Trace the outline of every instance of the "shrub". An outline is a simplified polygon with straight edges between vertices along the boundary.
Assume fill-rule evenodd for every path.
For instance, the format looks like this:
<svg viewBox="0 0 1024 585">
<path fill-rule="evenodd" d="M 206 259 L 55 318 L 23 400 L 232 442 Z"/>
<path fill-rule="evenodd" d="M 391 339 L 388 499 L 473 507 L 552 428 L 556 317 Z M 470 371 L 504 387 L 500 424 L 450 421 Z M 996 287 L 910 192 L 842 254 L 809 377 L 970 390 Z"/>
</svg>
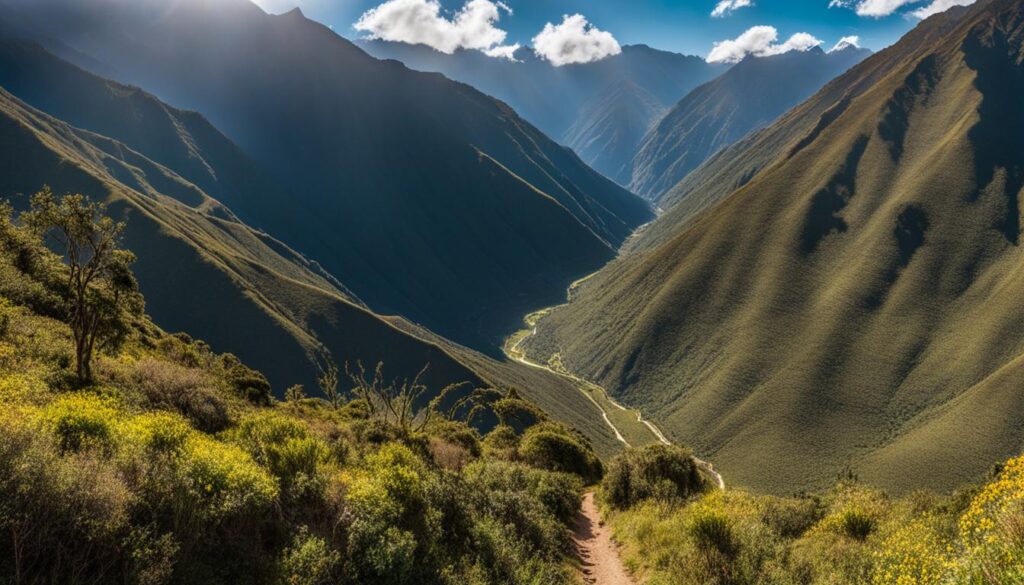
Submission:
<svg viewBox="0 0 1024 585">
<path fill-rule="evenodd" d="M 575 436 L 563 426 L 551 423 L 543 423 L 528 429 L 521 439 L 518 452 L 521 459 L 532 466 L 553 471 L 576 474 L 589 483 L 600 479 L 602 472 L 602 465 L 588 443 Z"/>
<path fill-rule="evenodd" d="M 283 585 L 331 585 L 337 582 L 340 575 L 342 559 L 340 553 L 330 548 L 329 544 L 323 539 L 310 534 L 306 527 L 302 527 L 295 536 L 291 546 L 285 549 L 279 567 L 279 582 Z"/>
<path fill-rule="evenodd" d="M 45 425 L 55 434 L 61 452 L 77 451 L 92 447 L 109 450 L 113 447 L 112 430 L 117 413 L 108 403 L 95 396 L 82 393 L 75 393 L 63 397 L 48 405 L 42 414 Z"/>
<path fill-rule="evenodd" d="M 267 472 L 257 465 L 248 454 L 236 447 L 224 444 L 198 434 L 187 440 L 177 471 L 179 480 L 185 489 L 184 499 L 179 502 L 185 512 L 196 510 L 202 521 L 214 524 L 227 517 L 238 515 L 260 515 L 277 497 L 278 490 L 276 481 Z"/>
<path fill-rule="evenodd" d="M 221 360 L 227 380 L 238 396 L 254 404 L 261 405 L 269 405 L 272 400 L 271 386 L 265 376 L 260 372 L 246 366 L 232 354 L 228 353 L 222 356 Z"/>
<path fill-rule="evenodd" d="M 547 472 L 531 468 L 521 464 L 497 461 L 480 461 L 470 464 L 464 471 L 464 476 L 474 490 L 480 493 L 498 494 L 507 492 L 524 494 L 541 503 L 550 515 L 566 523 L 570 523 L 577 513 L 582 483 L 578 478 L 569 474 Z"/>
<path fill-rule="evenodd" d="M 146 455 L 176 455 L 181 453 L 189 436 L 193 431 L 181 417 L 166 412 L 155 412 L 133 417 L 119 427 L 122 443 L 132 446 L 139 446 Z"/>
<path fill-rule="evenodd" d="M 130 375 L 129 383 L 141 390 L 151 407 L 175 410 L 190 420 L 199 429 L 206 432 L 217 432 L 226 428 L 231 423 L 226 402 L 217 393 L 214 383 L 204 371 L 194 368 L 188 368 L 165 361 L 150 359 L 144 359 L 135 364 Z"/>
<path fill-rule="evenodd" d="M 481 444 L 482 450 L 485 456 L 496 459 L 512 460 L 516 459 L 519 445 L 519 437 L 515 429 L 507 425 L 498 425 L 485 436 Z"/>
<path fill-rule="evenodd" d="M 687 528 L 689 533 L 697 544 L 698 548 L 704 551 L 714 551 L 731 560 L 738 554 L 739 544 L 733 530 L 731 520 L 722 512 L 702 511 L 690 518 Z"/>
<path fill-rule="evenodd" d="M 855 540 L 862 541 L 866 540 L 876 529 L 876 520 L 870 515 L 862 510 L 854 508 L 843 511 L 838 522 L 844 534 L 848 537 Z"/>
<path fill-rule="evenodd" d="M 601 493 L 605 502 L 617 509 L 626 509 L 645 499 L 684 499 L 704 489 L 704 482 L 689 450 L 681 447 L 657 444 L 625 451 L 612 461 L 601 485 Z"/>
<path fill-rule="evenodd" d="M 439 527 L 422 525 L 432 520 L 425 514 L 425 466 L 408 448 L 396 443 L 390 443 L 368 456 L 362 469 L 350 478 L 346 499 L 353 517 L 349 529 L 348 556 L 352 561 L 353 576 L 360 581 L 379 583 L 406 583 L 412 574 L 417 546 L 414 530 L 421 533 L 436 532 Z"/>
</svg>

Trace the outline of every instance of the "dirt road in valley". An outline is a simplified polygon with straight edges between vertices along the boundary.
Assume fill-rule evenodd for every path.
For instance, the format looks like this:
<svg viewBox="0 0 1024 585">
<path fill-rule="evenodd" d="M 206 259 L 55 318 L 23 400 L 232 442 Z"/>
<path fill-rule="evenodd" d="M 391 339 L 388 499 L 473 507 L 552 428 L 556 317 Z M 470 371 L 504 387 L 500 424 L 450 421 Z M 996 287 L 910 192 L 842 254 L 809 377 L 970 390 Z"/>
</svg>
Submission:
<svg viewBox="0 0 1024 585">
<path fill-rule="evenodd" d="M 634 581 L 626 570 L 619 555 L 618 548 L 611 537 L 611 529 L 602 523 L 594 498 L 594 493 L 590 492 L 584 495 L 576 523 L 573 538 L 581 563 L 581 570 L 584 583 L 591 585 L 635 585 Z"/>
</svg>

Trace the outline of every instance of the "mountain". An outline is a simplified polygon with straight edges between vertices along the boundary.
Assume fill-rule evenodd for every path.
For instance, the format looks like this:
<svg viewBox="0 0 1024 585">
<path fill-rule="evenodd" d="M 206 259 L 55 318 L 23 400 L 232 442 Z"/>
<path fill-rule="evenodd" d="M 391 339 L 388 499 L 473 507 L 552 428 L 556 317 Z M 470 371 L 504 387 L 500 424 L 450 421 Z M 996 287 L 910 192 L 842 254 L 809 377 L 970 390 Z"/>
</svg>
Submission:
<svg viewBox="0 0 1024 585">
<path fill-rule="evenodd" d="M 568 369 L 605 386 L 630 406 L 638 406 L 676 440 L 692 445 L 734 483 L 782 493 L 830 483 L 848 471 L 863 481 L 896 491 L 920 488 L 947 490 L 982 475 L 994 463 L 1019 450 L 1024 435 L 1019 413 L 1024 404 L 1019 381 L 1024 365 L 1024 284 L 1020 238 L 1020 200 L 1024 174 L 1024 120 L 1017 100 L 1024 90 L 1024 1 L 994 0 L 927 19 L 895 45 L 864 61 L 767 129 L 746 140 L 766 147 L 729 149 L 714 159 L 722 184 L 743 186 L 681 224 L 665 225 L 665 215 L 654 223 L 664 239 L 635 250 L 585 282 L 569 305 L 553 312 L 524 347 L 537 360 L 556 352 Z"/>
<path fill-rule="evenodd" d="M 766 126 L 786 111 L 814 94 L 827 82 L 870 55 L 869 50 L 849 46 L 827 53 L 817 47 L 807 51 L 791 51 L 778 55 L 762 57 L 749 56 L 722 75 L 692 91 L 673 106 L 643 138 L 633 159 L 630 179 L 627 183 L 634 192 L 654 201 L 717 151 L 733 143 L 751 131 Z"/>
<path fill-rule="evenodd" d="M 590 403 L 581 404 L 579 391 L 564 379 L 519 364 L 499 362 L 419 328 L 401 318 L 376 315 L 326 270 L 265 232 L 247 226 L 232 209 L 196 185 L 206 182 L 238 202 L 254 197 L 290 196 L 253 180 L 236 187 L 231 177 L 266 177 L 265 171 L 242 155 L 240 149 L 199 114 L 175 109 L 144 91 L 92 75 L 29 43 L 0 39 L 0 141 L 6 155 L 0 159 L 0 195 L 23 208 L 29 195 L 48 183 L 58 193 L 79 192 L 107 203 L 111 213 L 127 221 L 126 245 L 139 256 L 135 269 L 149 312 L 161 327 L 202 337 L 219 351 L 230 351 L 248 363 L 259 363 L 279 397 L 290 384 L 302 383 L 311 395 L 316 393 L 314 362 L 323 347 L 340 363 L 361 361 L 371 365 L 384 360 L 388 377 L 410 378 L 429 363 L 424 381 L 433 392 L 451 383 L 468 382 L 477 387 L 517 387 L 559 420 L 574 421 L 604 457 L 619 450 L 618 441 Z M 74 126 L 19 99 L 28 99 L 76 120 Z M 124 141 L 99 134 L 100 129 L 117 135 Z"/>
<path fill-rule="evenodd" d="M 547 134 L 574 149 L 584 161 L 610 178 L 619 180 L 620 169 L 631 160 L 640 138 L 668 108 L 691 90 L 727 70 L 727 66 L 706 63 L 703 58 L 656 50 L 645 45 L 623 45 L 621 53 L 595 62 L 555 67 L 527 48 L 518 49 L 512 60 L 489 57 L 478 51 L 459 50 L 448 56 L 427 46 L 375 40 L 361 40 L 357 43 L 371 54 L 380 58 L 398 60 L 413 69 L 442 73 L 450 78 L 467 83 L 506 102 L 520 114 Z M 605 149 L 597 145 L 611 139 L 615 143 Z"/>
<path fill-rule="evenodd" d="M 583 106 L 577 119 L 565 134 L 565 140 L 579 155 L 596 169 L 621 184 L 627 184 L 631 176 L 631 162 L 643 137 L 655 122 L 664 112 L 665 108 L 655 96 L 631 81 L 624 81 L 611 86 Z"/>
<path fill-rule="evenodd" d="M 379 61 L 298 11 L 271 17 L 247 0 L 104 0 L 102 15 L 74 0 L 14 1 L 13 9 L 36 26 L 108 67 L 120 81 L 144 87 L 170 104 L 201 112 L 286 188 L 289 198 L 246 200 L 234 204 L 238 214 L 322 265 L 378 313 L 402 315 L 456 341 L 495 353 L 501 338 L 516 328 L 523 313 L 561 300 L 566 285 L 606 263 L 633 229 L 652 217 L 647 205 L 588 167 L 569 150 L 554 143 L 501 102 L 439 75 L 412 71 L 398 63 Z"/>
</svg>

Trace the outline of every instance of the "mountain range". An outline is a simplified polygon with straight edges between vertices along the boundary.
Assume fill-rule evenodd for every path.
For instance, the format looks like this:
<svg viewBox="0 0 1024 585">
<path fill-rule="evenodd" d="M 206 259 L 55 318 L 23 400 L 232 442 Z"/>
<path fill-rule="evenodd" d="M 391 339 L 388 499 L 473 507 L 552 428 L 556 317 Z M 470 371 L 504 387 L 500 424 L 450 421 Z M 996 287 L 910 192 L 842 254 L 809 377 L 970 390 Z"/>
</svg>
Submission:
<svg viewBox="0 0 1024 585">
<path fill-rule="evenodd" d="M 715 153 L 746 135 L 769 124 L 781 115 L 815 93 L 826 83 L 868 56 L 871 51 L 851 46 L 827 53 L 818 46 L 806 51 L 796 50 L 773 56 L 749 56 L 717 78 L 695 89 L 674 105 L 638 143 L 626 184 L 638 195 L 655 201 Z"/>
<path fill-rule="evenodd" d="M 572 148 L 587 164 L 623 185 L 629 185 L 628 166 L 642 137 L 670 107 L 696 87 L 716 77 L 728 69 L 728 65 L 707 63 L 703 58 L 653 49 L 645 45 L 625 45 L 620 53 L 594 62 L 555 66 L 524 47 L 515 52 L 512 60 L 489 57 L 477 51 L 458 50 L 451 54 L 441 53 L 427 46 L 376 40 L 358 40 L 358 44 L 373 56 L 400 61 L 412 69 L 441 73 L 453 79 L 467 83 L 505 102 L 549 136 Z"/>
<path fill-rule="evenodd" d="M 717 153 L 668 194 L 670 209 L 639 236 L 629 252 L 580 286 L 572 302 L 545 317 L 523 348 L 538 360 L 557 355 L 565 367 L 611 390 L 619 399 L 648 413 L 671 436 L 711 458 L 726 477 L 761 490 L 785 492 L 828 484 L 843 474 L 895 491 L 922 488 L 947 490 L 982 475 L 991 463 L 1019 451 L 1024 435 L 1020 417 L 1024 311 L 1021 291 L 1020 208 L 1024 171 L 1024 125 L 1016 99 L 1024 93 L 1024 4 L 1019 0 L 993 0 L 929 17 L 896 44 L 866 59 L 770 126 Z"/>
<path fill-rule="evenodd" d="M 495 353 L 502 337 L 517 327 L 521 314 L 559 300 L 569 282 L 605 264 L 633 229 L 653 217 L 646 204 L 588 167 L 568 149 L 554 143 L 501 102 L 439 75 L 416 72 L 394 62 L 377 60 L 297 10 L 273 17 L 246 0 L 164 2 L 107 0 L 104 19 L 75 0 L 45 0 L 29 3 L 8 1 L 9 12 L 88 57 L 80 66 L 99 61 L 120 81 L 141 86 L 174 106 L 201 112 L 284 188 L 279 196 L 246 197 L 232 204 L 238 215 L 316 261 L 376 312 L 400 314 L 456 341 Z"/>
</svg>

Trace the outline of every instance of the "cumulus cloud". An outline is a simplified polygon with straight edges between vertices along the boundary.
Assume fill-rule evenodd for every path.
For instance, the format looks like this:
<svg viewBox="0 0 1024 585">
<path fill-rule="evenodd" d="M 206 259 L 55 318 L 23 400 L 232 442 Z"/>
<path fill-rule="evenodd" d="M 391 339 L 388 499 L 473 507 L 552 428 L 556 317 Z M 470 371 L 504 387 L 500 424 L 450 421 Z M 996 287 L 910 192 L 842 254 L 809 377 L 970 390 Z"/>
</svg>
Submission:
<svg viewBox="0 0 1024 585">
<path fill-rule="evenodd" d="M 832 53 L 852 47 L 853 48 L 860 48 L 859 41 L 859 36 L 847 36 L 841 38 L 832 49 L 827 52 Z"/>
<path fill-rule="evenodd" d="M 547 23 L 539 34 L 531 40 L 536 54 L 556 66 L 596 61 L 620 53 L 621 47 L 612 34 L 598 29 L 590 24 L 582 14 L 564 15 L 561 25 Z"/>
<path fill-rule="evenodd" d="M 926 0 L 830 0 L 829 7 L 853 8 L 859 16 L 878 18 L 889 16 L 905 6 L 923 3 Z M 936 13 L 942 12 L 954 6 L 964 6 L 972 4 L 977 0 L 932 0 L 928 5 L 905 13 L 908 16 L 924 19 Z"/>
<path fill-rule="evenodd" d="M 753 6 L 754 4 L 752 0 L 720 0 L 711 13 L 711 17 L 723 17 L 739 9 Z"/>
<path fill-rule="evenodd" d="M 510 15 L 512 11 L 504 2 L 488 0 L 470 0 L 449 19 L 442 12 L 442 8 L 438 0 L 389 0 L 365 12 L 353 26 L 357 30 L 368 33 L 368 38 L 425 45 L 443 53 L 450 54 L 459 49 L 469 49 L 478 50 L 492 56 L 511 58 L 519 45 L 503 45 L 508 33 L 495 26 L 503 11 Z"/>
<path fill-rule="evenodd" d="M 955 6 L 966 6 L 974 4 L 975 0 L 933 0 L 930 4 L 911 12 L 911 15 L 917 18 L 924 19 L 938 13 L 943 12 Z"/>
<path fill-rule="evenodd" d="M 734 40 L 727 40 L 714 43 L 713 48 L 706 59 L 710 63 L 735 63 L 740 61 L 748 55 L 759 56 L 766 56 L 782 54 L 793 50 L 806 51 L 821 45 L 822 41 L 807 33 L 801 32 L 793 35 L 783 43 L 777 43 L 778 37 L 778 31 L 772 26 L 756 26 L 749 29 Z"/>
</svg>

